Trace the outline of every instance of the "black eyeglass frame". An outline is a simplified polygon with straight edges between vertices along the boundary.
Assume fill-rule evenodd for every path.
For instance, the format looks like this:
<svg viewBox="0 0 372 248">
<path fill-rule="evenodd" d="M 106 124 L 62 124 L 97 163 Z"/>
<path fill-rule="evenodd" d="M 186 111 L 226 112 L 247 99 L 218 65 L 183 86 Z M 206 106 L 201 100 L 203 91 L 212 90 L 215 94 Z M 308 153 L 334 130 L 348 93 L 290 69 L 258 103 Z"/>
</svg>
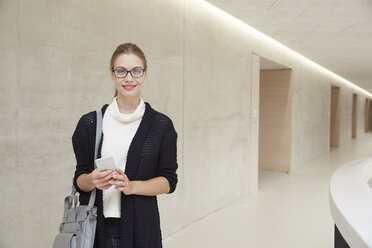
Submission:
<svg viewBox="0 0 372 248">
<path fill-rule="evenodd" d="M 113 72 L 115 77 L 117 78 L 125 78 L 128 74 L 129 72 L 133 78 L 139 78 L 143 76 L 147 68 L 146 67 L 142 69 L 143 68 L 139 69 L 142 71 L 142 75 L 140 76 L 134 76 L 132 73 L 133 70 L 137 70 L 140 68 L 136 67 L 131 70 L 127 70 L 126 68 L 122 67 L 118 67 L 114 69 L 112 69 L 112 73 Z M 116 70 L 118 70 L 118 68 L 121 68 L 126 70 L 126 74 L 124 76 L 120 77 L 117 76 L 116 74 Z"/>
</svg>

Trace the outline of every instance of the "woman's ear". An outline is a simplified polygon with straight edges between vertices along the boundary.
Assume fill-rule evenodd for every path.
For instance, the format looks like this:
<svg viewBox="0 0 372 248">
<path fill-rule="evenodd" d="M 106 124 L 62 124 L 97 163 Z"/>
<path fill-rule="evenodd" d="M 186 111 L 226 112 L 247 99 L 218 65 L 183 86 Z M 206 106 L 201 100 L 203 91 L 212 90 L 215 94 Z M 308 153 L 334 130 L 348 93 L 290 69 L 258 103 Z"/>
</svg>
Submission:
<svg viewBox="0 0 372 248">
<path fill-rule="evenodd" d="M 113 72 L 110 68 L 110 75 L 112 80 L 115 80 L 115 77 Z"/>
<path fill-rule="evenodd" d="M 145 74 L 144 75 L 144 79 L 148 78 L 147 77 L 148 71 L 148 67 L 146 67 Z"/>
</svg>

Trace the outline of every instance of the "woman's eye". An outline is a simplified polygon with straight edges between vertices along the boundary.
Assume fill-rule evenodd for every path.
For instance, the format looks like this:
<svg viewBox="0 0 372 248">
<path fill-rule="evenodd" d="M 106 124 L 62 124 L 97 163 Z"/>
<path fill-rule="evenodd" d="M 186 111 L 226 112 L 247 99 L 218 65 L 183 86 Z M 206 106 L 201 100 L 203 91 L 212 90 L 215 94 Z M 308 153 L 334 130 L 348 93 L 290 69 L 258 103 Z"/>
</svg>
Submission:
<svg viewBox="0 0 372 248">
<path fill-rule="evenodd" d="M 122 73 L 120 74 L 125 73 L 126 73 L 126 70 L 124 69 L 117 69 L 117 73 Z"/>
</svg>

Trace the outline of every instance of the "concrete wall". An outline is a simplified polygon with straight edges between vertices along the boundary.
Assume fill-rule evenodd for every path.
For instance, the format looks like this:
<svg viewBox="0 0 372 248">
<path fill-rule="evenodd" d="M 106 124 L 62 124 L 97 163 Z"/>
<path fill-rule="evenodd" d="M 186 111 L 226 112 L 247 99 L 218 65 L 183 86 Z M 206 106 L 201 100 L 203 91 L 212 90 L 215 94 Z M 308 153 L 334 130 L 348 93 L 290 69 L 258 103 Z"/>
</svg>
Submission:
<svg viewBox="0 0 372 248">
<path fill-rule="evenodd" d="M 179 184 L 176 193 L 159 197 L 161 211 L 163 236 L 166 237 L 198 219 L 238 199 L 249 191 L 250 108 L 251 52 L 256 53 L 293 69 L 292 168 L 300 166 L 328 152 L 329 148 L 329 111 L 330 83 L 340 84 L 342 94 L 341 133 L 341 144 L 351 140 L 351 118 L 352 94 L 355 90 L 308 63 L 301 61 L 298 56 L 262 37 L 201 1 L 191 0 L 165 0 L 93 1 L 1 0 L 0 5 L 0 107 L 3 120 L 0 127 L 1 184 L 0 191 L 0 247 L 50 247 L 62 216 L 63 197 L 69 192 L 75 164 L 71 143 L 71 137 L 79 116 L 112 101 L 114 83 L 110 81 L 108 69 L 110 56 L 118 44 L 125 42 L 136 42 L 148 56 L 150 75 L 145 83 L 143 97 L 156 109 L 169 115 L 173 120 L 179 135 Z M 362 124 L 358 124 L 358 138 L 363 134 Z M 358 114 L 358 123 L 364 123 L 364 114 Z M 364 109 L 364 101 L 359 101 L 359 108 Z"/>
</svg>

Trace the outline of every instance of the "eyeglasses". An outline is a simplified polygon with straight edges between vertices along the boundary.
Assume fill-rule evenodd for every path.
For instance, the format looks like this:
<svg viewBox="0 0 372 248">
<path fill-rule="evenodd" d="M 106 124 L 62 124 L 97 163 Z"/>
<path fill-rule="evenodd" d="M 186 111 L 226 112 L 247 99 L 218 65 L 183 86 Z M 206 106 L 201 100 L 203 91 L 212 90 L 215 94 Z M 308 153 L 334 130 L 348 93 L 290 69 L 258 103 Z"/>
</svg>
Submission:
<svg viewBox="0 0 372 248">
<path fill-rule="evenodd" d="M 143 68 L 133 68 L 133 69 L 128 71 L 128 70 L 122 67 L 118 67 L 112 70 L 113 74 L 114 72 L 115 77 L 120 78 L 125 78 L 129 72 L 133 78 L 138 78 L 143 76 L 146 69 L 147 68 L 141 69 Z"/>
</svg>

